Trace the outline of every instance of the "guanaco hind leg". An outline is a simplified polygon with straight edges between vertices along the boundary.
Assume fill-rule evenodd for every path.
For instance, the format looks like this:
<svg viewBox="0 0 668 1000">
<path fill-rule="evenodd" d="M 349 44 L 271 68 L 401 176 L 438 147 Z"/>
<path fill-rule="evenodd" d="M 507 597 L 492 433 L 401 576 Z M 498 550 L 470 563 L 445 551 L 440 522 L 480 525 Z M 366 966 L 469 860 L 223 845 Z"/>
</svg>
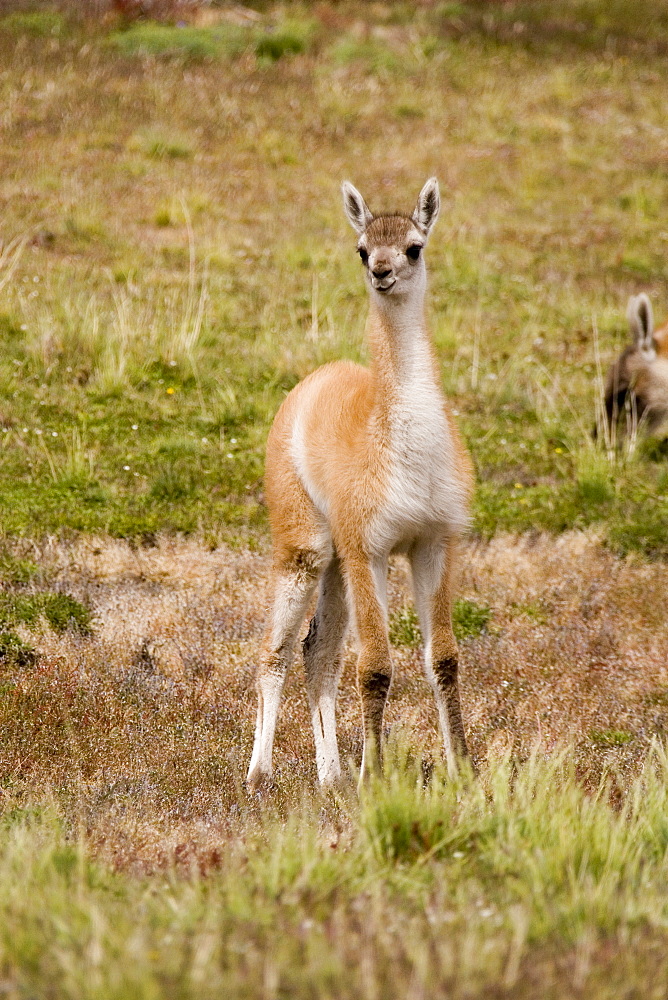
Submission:
<svg viewBox="0 0 668 1000">
<path fill-rule="evenodd" d="M 345 586 L 338 557 L 334 556 L 321 577 L 317 607 L 307 635 L 303 642 L 303 653 L 308 695 L 314 736 L 317 770 L 319 782 L 324 785 L 335 782 L 340 776 L 340 765 L 336 731 L 336 701 L 342 663 L 342 647 L 348 625 L 349 614 Z"/>
<path fill-rule="evenodd" d="M 274 597 L 270 621 L 266 631 L 263 652 L 257 676 L 258 703 L 254 745 L 247 777 L 248 786 L 255 786 L 272 773 L 272 751 L 279 705 L 286 673 L 292 659 L 297 636 L 316 585 L 323 561 L 320 552 L 302 549 L 279 562 L 275 569 Z"/>
</svg>

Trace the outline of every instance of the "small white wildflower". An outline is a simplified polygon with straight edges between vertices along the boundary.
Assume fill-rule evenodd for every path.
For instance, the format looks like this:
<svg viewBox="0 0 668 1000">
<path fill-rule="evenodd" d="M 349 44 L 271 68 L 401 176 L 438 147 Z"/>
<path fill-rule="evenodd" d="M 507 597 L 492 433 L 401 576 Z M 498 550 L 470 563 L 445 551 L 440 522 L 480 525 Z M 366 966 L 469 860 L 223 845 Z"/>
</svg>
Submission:
<svg viewBox="0 0 668 1000">
<path fill-rule="evenodd" d="M 454 851 L 452 857 L 458 859 L 463 858 L 464 856 L 464 852 L 460 851 Z"/>
<path fill-rule="evenodd" d="M 169 363 L 171 367 L 175 367 L 177 364 L 178 363 L 174 360 L 171 360 Z"/>
<path fill-rule="evenodd" d="M 232 459 L 234 457 L 232 453 L 230 452 L 228 452 L 226 457 L 230 459 Z"/>
<path fill-rule="evenodd" d="M 122 468 L 126 471 L 130 471 L 130 467 L 127 465 L 126 465 Z"/>
<path fill-rule="evenodd" d="M 27 433 L 28 432 L 28 428 L 26 427 L 25 426 L 22 430 L 23 433 Z"/>
<path fill-rule="evenodd" d="M 35 275 L 33 278 L 33 282 L 35 283 L 39 283 L 40 279 L 39 276 Z"/>
<path fill-rule="evenodd" d="M 231 444 L 235 444 L 237 443 L 237 439 L 235 438 L 230 438 Z"/>
<path fill-rule="evenodd" d="M 208 443 L 208 438 L 204 437 L 202 437 L 201 440 L 201 442 L 205 444 Z"/>
<path fill-rule="evenodd" d="M 52 437 L 56 437 L 58 436 L 58 432 L 54 431 L 52 431 L 51 434 Z"/>
<path fill-rule="evenodd" d="M 506 439 L 505 438 L 501 438 L 500 440 L 500 444 L 502 445 L 506 445 L 507 443 Z"/>
<path fill-rule="evenodd" d="M 35 432 L 37 435 L 41 435 L 43 433 L 42 430 L 43 429 L 37 428 L 36 427 Z"/>
<path fill-rule="evenodd" d="M 132 427 L 133 430 L 137 430 L 138 429 L 138 425 L 137 424 L 133 424 Z"/>
<path fill-rule="evenodd" d="M 22 324 L 20 327 L 21 331 L 27 331 L 27 326 L 26 324 Z M 17 363 L 19 362 L 14 362 Z"/>
</svg>

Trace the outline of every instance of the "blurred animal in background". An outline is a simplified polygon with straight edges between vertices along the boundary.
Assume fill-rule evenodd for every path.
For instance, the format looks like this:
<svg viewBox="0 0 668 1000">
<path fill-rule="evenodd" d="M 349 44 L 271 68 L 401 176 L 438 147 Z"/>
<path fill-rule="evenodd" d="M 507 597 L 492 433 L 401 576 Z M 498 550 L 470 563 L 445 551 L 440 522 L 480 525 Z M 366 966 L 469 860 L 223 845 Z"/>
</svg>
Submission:
<svg viewBox="0 0 668 1000">
<path fill-rule="evenodd" d="M 633 343 L 627 346 L 610 368 L 607 375 L 604 394 L 606 430 L 611 441 L 622 435 L 634 435 L 642 427 L 651 432 L 657 431 L 668 417 L 668 322 L 655 331 L 651 302 L 647 295 L 642 293 L 629 299 L 627 314 Z M 601 428 L 597 427 L 594 433 L 600 432 Z"/>
</svg>

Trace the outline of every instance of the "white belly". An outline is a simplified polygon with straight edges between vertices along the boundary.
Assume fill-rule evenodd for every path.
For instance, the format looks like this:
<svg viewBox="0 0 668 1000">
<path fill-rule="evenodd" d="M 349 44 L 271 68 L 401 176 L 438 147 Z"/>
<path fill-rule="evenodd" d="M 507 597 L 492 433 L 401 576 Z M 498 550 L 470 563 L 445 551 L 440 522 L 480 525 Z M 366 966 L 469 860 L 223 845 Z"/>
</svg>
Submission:
<svg viewBox="0 0 668 1000">
<path fill-rule="evenodd" d="M 435 389 L 425 387 L 422 391 L 407 393 L 393 412 L 390 451 L 390 472 L 386 487 L 385 502 L 370 527 L 370 543 L 375 550 L 385 552 L 404 547 L 414 540 L 442 532 L 457 535 L 464 531 L 468 522 L 468 506 L 467 489 L 457 470 L 453 440 L 443 409 L 442 397 Z"/>
</svg>

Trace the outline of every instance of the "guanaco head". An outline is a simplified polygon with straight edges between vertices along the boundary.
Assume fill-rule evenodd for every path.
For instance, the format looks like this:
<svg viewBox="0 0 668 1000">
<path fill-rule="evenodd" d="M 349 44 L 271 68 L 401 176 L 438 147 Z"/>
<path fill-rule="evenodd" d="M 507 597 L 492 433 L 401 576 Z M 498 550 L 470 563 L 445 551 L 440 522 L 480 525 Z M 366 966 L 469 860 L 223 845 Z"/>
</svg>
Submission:
<svg viewBox="0 0 668 1000">
<path fill-rule="evenodd" d="M 359 191 L 349 182 L 342 183 L 344 207 L 348 219 L 359 237 L 357 247 L 371 289 L 379 296 L 404 296 L 418 291 L 423 293 L 426 285 L 426 272 L 422 252 L 440 209 L 439 187 L 436 178 L 430 178 L 422 188 L 412 215 L 393 214 L 373 216 Z"/>
<path fill-rule="evenodd" d="M 620 416 L 625 415 L 624 425 L 637 426 L 641 418 L 650 430 L 655 429 L 668 415 L 668 325 L 655 331 L 652 307 L 648 296 L 644 293 L 630 297 L 627 309 L 627 317 L 634 342 L 627 346 L 610 368 L 607 377 L 605 391 L 605 405 L 608 424 L 611 429 L 616 424 Z"/>
</svg>

